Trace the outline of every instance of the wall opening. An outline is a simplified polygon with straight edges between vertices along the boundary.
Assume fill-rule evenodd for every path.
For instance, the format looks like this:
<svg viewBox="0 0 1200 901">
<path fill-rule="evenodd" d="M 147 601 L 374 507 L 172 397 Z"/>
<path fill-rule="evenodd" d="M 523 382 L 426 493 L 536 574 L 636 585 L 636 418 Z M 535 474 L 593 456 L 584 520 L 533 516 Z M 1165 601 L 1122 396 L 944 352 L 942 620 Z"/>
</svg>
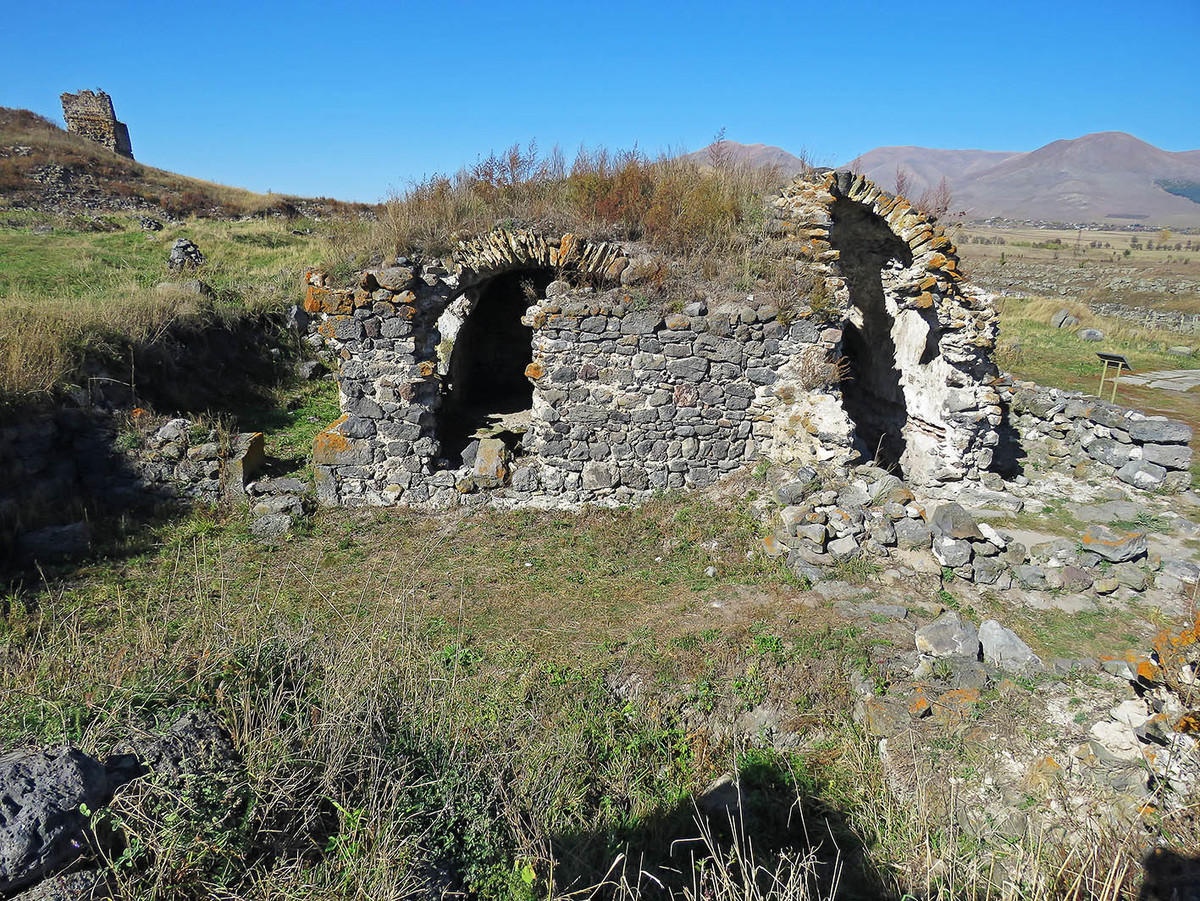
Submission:
<svg viewBox="0 0 1200 901">
<path fill-rule="evenodd" d="M 902 474 L 902 458 L 906 449 L 905 428 L 908 422 L 908 412 L 896 359 L 896 349 L 892 333 L 894 319 L 887 306 L 884 284 L 884 269 L 912 266 L 912 252 L 879 215 L 862 204 L 841 197 L 831 206 L 830 244 L 840 252 L 840 264 L 853 307 L 850 317 L 843 327 L 843 352 L 849 367 L 841 386 L 844 407 L 855 428 L 855 446 L 863 458 Z"/>
<path fill-rule="evenodd" d="M 443 453 L 452 468 L 462 464 L 464 450 L 480 437 L 500 437 L 515 451 L 528 428 L 534 386 L 524 371 L 532 359 L 533 330 L 521 323 L 521 317 L 532 303 L 544 296 L 547 285 L 555 278 L 552 269 L 523 269 L 500 274 L 472 290 L 478 294 L 455 338 L 443 384 L 444 395 L 441 410 L 441 432 Z"/>
</svg>

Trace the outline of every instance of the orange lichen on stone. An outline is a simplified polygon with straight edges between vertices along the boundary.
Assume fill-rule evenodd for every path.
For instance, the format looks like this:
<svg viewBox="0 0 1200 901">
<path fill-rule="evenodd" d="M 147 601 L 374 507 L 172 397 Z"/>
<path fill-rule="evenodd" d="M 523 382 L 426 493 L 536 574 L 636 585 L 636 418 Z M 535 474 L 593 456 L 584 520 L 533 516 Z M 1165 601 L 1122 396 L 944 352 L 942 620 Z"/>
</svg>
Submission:
<svg viewBox="0 0 1200 901">
<path fill-rule="evenodd" d="M 1119 547 L 1130 541 L 1138 538 L 1143 533 L 1130 532 L 1112 529 L 1113 538 L 1107 539 L 1090 531 L 1082 537 L 1081 544 L 1086 551 L 1099 546 L 1108 547 Z"/>
<path fill-rule="evenodd" d="M 1050 754 L 1032 759 L 1027 771 L 1024 782 L 1028 788 L 1041 789 L 1048 788 L 1064 778 L 1064 768 Z"/>
<path fill-rule="evenodd" d="M 535 380 L 542 378 L 545 374 L 544 366 L 539 361 L 533 361 L 527 365 L 524 371 L 526 377 Z"/>
<path fill-rule="evenodd" d="M 571 260 L 573 255 L 578 249 L 578 239 L 573 233 L 567 233 L 562 236 L 557 254 L 551 248 L 551 262 L 558 266 L 562 266 Z"/>
<path fill-rule="evenodd" d="M 934 304 L 935 300 L 934 295 L 927 291 L 923 291 L 917 298 L 914 304 L 915 307 L 921 309 L 930 309 Z"/>
<path fill-rule="evenodd" d="M 1144 682 L 1149 683 L 1159 681 L 1161 674 L 1159 667 L 1152 661 L 1146 658 L 1140 658 L 1135 665 L 1135 674 L 1137 678 Z"/>
<path fill-rule="evenodd" d="M 1153 647 L 1159 654 L 1161 659 L 1165 659 L 1168 654 L 1174 656 L 1181 649 L 1193 646 L 1200 642 L 1200 617 L 1197 617 L 1191 626 L 1177 633 L 1167 630 L 1160 633 L 1153 641 Z"/>
<path fill-rule="evenodd" d="M 964 688 L 948 691 L 941 695 L 933 705 L 934 719 L 945 725 L 952 725 L 961 721 L 971 714 L 974 706 L 980 699 L 980 693 L 978 689 L 972 688 Z"/>
<path fill-rule="evenodd" d="M 939 270 L 945 268 L 949 260 L 943 253 L 934 253 L 926 263 L 926 270 Z"/>
<path fill-rule="evenodd" d="M 1174 731 L 1180 733 L 1191 734 L 1200 733 L 1200 711 L 1192 711 L 1182 715 L 1174 726 Z"/>
<path fill-rule="evenodd" d="M 349 418 L 349 414 L 344 414 L 317 434 L 314 440 L 314 458 L 331 456 L 349 449 L 349 441 L 337 429 Z"/>
<path fill-rule="evenodd" d="M 304 309 L 310 313 L 350 313 L 354 309 L 349 292 L 332 290 L 310 284 L 307 288 Z"/>
<path fill-rule="evenodd" d="M 427 378 L 433 376 L 436 372 L 436 364 L 430 361 L 423 361 L 418 364 L 418 371 L 421 377 Z"/>
<path fill-rule="evenodd" d="M 932 703 L 924 687 L 917 687 L 908 704 L 908 713 L 915 718 L 922 718 L 929 715 L 932 710 Z"/>
</svg>

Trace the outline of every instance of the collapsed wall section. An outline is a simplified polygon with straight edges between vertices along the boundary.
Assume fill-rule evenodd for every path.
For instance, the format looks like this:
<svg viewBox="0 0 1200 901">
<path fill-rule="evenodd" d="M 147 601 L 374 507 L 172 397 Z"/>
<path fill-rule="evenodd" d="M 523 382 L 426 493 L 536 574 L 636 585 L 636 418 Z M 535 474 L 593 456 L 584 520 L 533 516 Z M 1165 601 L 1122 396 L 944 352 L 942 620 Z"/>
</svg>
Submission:
<svg viewBox="0 0 1200 901">
<path fill-rule="evenodd" d="M 60 97 L 68 132 L 79 135 L 129 159 L 133 159 L 128 127 L 117 120 L 111 98 L 104 91 L 83 90 L 75 94 L 64 92 Z"/>
<path fill-rule="evenodd" d="M 993 383 L 998 373 L 991 356 L 997 332 L 996 315 L 988 295 L 964 285 L 953 241 L 901 198 L 886 193 L 861 176 L 833 172 L 822 181 L 798 179 L 772 202 L 773 227 L 786 235 L 796 249 L 797 263 L 808 263 L 824 279 L 820 308 L 825 319 L 842 333 L 835 347 L 845 375 L 836 398 L 798 395 L 794 403 L 782 405 L 777 413 L 781 428 L 795 433 L 791 423 L 818 420 L 825 424 L 816 437 L 823 443 L 830 432 L 849 432 L 860 456 L 898 469 L 911 484 L 933 488 L 965 479 L 976 479 L 991 467 L 1003 412 Z M 821 457 L 821 449 L 811 448 L 800 456 Z"/>
</svg>

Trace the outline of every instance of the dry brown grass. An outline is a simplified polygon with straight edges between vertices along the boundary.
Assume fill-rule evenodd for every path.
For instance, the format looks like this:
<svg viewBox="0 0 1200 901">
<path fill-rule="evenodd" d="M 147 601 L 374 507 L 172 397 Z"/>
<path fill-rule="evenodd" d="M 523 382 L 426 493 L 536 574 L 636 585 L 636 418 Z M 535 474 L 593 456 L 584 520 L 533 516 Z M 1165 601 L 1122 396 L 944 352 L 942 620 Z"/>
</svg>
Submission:
<svg viewBox="0 0 1200 901">
<path fill-rule="evenodd" d="M 746 228 L 762 220 L 762 196 L 782 182 L 778 170 L 740 165 L 725 159 L 713 167 L 665 154 L 653 159 L 638 151 L 581 150 L 569 166 L 558 148 L 542 158 L 533 143 L 524 148 L 517 144 L 451 176 L 434 175 L 393 194 L 386 203 L 376 237 L 380 247 L 395 254 L 415 251 L 446 253 L 460 236 L 485 232 L 500 224 L 510 223 L 586 234 L 646 241 L 660 249 L 682 256 L 726 252 L 743 245 Z"/>
</svg>

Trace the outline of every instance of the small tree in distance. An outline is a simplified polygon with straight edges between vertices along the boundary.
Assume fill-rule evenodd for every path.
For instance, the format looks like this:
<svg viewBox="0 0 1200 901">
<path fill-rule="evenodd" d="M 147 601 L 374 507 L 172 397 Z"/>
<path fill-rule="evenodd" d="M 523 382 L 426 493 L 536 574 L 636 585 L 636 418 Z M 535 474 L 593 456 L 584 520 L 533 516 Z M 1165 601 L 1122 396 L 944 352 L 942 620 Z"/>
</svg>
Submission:
<svg viewBox="0 0 1200 901">
<path fill-rule="evenodd" d="M 910 184 L 910 178 L 907 172 L 901 165 L 897 165 L 895 171 L 895 193 L 900 196 L 907 197 L 909 192 Z"/>
<path fill-rule="evenodd" d="M 947 179 L 944 175 L 935 188 L 926 189 L 922 194 L 916 205 L 920 211 L 934 220 L 938 220 L 945 216 L 949 210 L 953 200 L 953 196 Z"/>
</svg>

